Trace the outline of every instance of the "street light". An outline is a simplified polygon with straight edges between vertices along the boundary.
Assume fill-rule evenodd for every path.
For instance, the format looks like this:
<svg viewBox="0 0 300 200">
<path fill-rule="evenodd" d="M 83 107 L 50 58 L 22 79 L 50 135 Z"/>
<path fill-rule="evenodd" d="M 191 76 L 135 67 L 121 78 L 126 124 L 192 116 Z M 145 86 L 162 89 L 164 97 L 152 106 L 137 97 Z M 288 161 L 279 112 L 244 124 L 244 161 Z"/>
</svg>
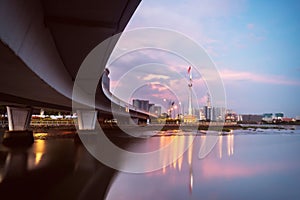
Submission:
<svg viewBox="0 0 300 200">
<path fill-rule="evenodd" d="M 174 105 L 173 109 L 174 107 L 174 118 L 176 119 L 177 118 L 176 113 L 176 111 L 178 107 L 177 105 Z"/>
<path fill-rule="evenodd" d="M 175 110 L 179 108 L 177 107 L 179 106 L 175 105 L 175 101 L 174 101 L 170 99 L 163 99 L 163 101 L 168 103 L 168 108 L 167 112 L 169 113 L 167 113 L 170 118 L 173 118 L 172 113 L 173 110 L 174 112 L 174 119 L 176 116 L 176 112 Z"/>
<path fill-rule="evenodd" d="M 172 101 L 168 99 L 165 99 L 164 97 L 163 101 L 168 103 L 167 108 L 167 113 L 168 117 L 171 117 L 171 107 Z"/>
</svg>

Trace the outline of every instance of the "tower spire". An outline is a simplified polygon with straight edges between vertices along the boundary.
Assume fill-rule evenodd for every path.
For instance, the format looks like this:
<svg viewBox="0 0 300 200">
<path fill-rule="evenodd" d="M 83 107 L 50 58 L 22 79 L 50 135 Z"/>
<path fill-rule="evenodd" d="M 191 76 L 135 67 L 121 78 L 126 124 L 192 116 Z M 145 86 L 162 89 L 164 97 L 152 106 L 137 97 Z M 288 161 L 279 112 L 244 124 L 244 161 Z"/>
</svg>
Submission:
<svg viewBox="0 0 300 200">
<path fill-rule="evenodd" d="M 188 104 L 188 115 L 192 115 L 192 78 L 191 67 L 190 65 L 188 69 L 189 79 L 189 83 L 188 85 L 189 89 Z"/>
</svg>

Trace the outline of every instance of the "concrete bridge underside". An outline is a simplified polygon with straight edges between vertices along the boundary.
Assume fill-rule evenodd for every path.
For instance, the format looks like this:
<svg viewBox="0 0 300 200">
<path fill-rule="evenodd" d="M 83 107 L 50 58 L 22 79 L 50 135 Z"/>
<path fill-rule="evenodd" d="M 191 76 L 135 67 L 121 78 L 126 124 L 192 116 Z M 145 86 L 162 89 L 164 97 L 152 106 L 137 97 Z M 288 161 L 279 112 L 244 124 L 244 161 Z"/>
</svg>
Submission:
<svg viewBox="0 0 300 200">
<path fill-rule="evenodd" d="M 139 4 L 141 0 L 113 0 L 109 1 L 101 0 L 76 0 L 72 1 L 64 0 L 57 1 L 49 0 L 34 0 L 30 1 L 22 0 L 2 0 L 0 8 L 0 71 L 1 75 L 0 80 L 0 103 L 3 105 L 14 105 L 29 106 L 35 108 L 49 108 L 61 110 L 71 110 L 72 104 L 72 93 L 74 81 L 80 66 L 84 59 L 93 48 L 106 39 L 120 32 L 122 32 Z M 100 89 L 97 94 L 96 103 L 96 109 L 106 115 L 110 113 L 111 102 Z M 107 53 L 106 57 L 108 58 L 117 41 L 113 40 L 107 46 Z M 147 119 L 147 114 L 130 112 L 142 119 Z M 101 64 L 106 65 L 105 61 Z M 98 75 L 100 80 L 101 74 Z"/>
<path fill-rule="evenodd" d="M 10 130 L 16 135 L 26 132 L 23 138 L 28 138 L 28 131 L 24 130 L 28 124 L 28 117 L 32 108 L 48 108 L 60 110 L 72 110 L 72 94 L 73 86 L 76 75 L 83 60 L 94 47 L 111 36 L 123 31 L 140 2 L 140 0 L 52 0 L 0 0 L 0 104 L 10 106 L 8 110 Z M 1 176 L 0 189 L 2 196 L 12 198 L 20 196 L 25 197 L 41 198 L 39 195 L 65 196 L 65 192 L 69 191 L 69 197 L 87 199 L 104 198 L 115 171 L 98 163 L 80 144 L 74 143 L 69 143 L 61 149 L 53 148 L 55 152 L 46 152 L 53 156 L 53 160 L 45 167 L 34 169 L 27 172 L 27 145 L 19 151 L 8 152 L 8 148 L 0 149 L 1 158 L 9 158 L 7 163 L 8 169 L 5 176 Z M 95 105 L 99 115 L 107 118 L 111 116 L 111 109 L 112 103 L 100 87 L 97 93 Z M 145 121 L 149 116 L 147 114 L 130 110 L 129 114 Z M 107 47 L 107 57 L 109 56 L 117 41 L 111 41 Z M 62 191 L 48 193 L 54 186 L 51 181 L 52 179 Z M 75 161 L 75 159 L 69 159 L 72 153 L 79 161 L 73 165 L 65 161 Z M 121 107 L 119 115 L 125 117 L 125 108 Z M 28 143 L 33 143 L 32 132 Z M 16 169 L 25 173 L 14 173 Z M 40 144 L 34 143 L 33 148 Z M 65 183 L 63 189 L 61 183 Z M 18 120 L 16 124 L 13 119 Z M 70 153 L 65 156 L 65 152 Z"/>
<path fill-rule="evenodd" d="M 73 83 L 79 68 L 86 55 L 97 45 L 111 36 L 124 30 L 125 27 L 140 1 L 138 0 L 114 0 L 110 1 L 98 0 L 89 0 L 85 1 L 79 0 L 71 1 L 63 0 L 59 1 L 47 0 L 34 0 L 30 1 L 22 0 L 5 0 L 1 2 L 0 11 L 0 53 L 1 73 L 0 86 L 1 100 L 13 103 L 19 98 L 17 102 L 23 102 L 30 105 L 40 105 L 39 102 L 50 107 L 71 107 L 71 102 Z M 114 43 L 107 47 L 110 52 L 116 43 Z"/>
</svg>

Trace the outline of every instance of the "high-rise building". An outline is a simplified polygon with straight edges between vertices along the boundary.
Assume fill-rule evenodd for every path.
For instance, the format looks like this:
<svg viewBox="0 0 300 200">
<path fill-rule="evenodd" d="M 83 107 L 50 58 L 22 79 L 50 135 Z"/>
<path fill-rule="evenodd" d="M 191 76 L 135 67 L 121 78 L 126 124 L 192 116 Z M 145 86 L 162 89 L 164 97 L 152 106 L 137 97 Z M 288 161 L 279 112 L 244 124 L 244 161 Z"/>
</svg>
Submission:
<svg viewBox="0 0 300 200">
<path fill-rule="evenodd" d="M 202 107 L 204 108 L 204 112 L 205 120 L 209 120 L 208 121 L 212 120 L 212 112 L 211 107 L 206 106 Z"/>
<path fill-rule="evenodd" d="M 141 110 L 143 110 L 149 112 L 149 100 L 143 100 L 137 99 L 133 99 L 133 106 Z"/>
<path fill-rule="evenodd" d="M 212 115 L 211 113 L 212 117 L 212 120 L 215 121 L 223 121 L 225 117 L 225 115 L 226 109 L 221 107 L 213 107 L 212 110 Z"/>
<path fill-rule="evenodd" d="M 149 112 L 158 116 L 161 116 L 161 106 L 154 106 L 156 105 L 150 107 Z"/>
<path fill-rule="evenodd" d="M 151 103 L 149 103 L 148 106 L 148 110 L 150 113 L 153 108 L 155 104 Z"/>
<path fill-rule="evenodd" d="M 205 107 L 204 105 L 204 114 L 207 121 L 209 121 L 213 120 L 212 117 L 212 109 L 211 105 L 210 96 L 208 92 L 207 95 L 207 103 Z"/>
</svg>

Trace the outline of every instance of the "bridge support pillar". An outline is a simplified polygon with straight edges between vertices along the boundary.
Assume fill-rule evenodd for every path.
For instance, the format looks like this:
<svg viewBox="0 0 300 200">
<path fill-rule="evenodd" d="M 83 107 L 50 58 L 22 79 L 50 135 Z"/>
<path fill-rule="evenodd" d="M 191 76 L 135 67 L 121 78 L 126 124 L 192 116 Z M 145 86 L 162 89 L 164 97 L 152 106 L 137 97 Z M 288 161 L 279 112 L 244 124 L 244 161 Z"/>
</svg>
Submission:
<svg viewBox="0 0 300 200">
<path fill-rule="evenodd" d="M 78 129 L 81 130 L 95 130 L 96 123 L 97 117 L 97 115 L 98 111 L 92 110 L 77 110 L 78 122 Z"/>
<path fill-rule="evenodd" d="M 28 130 L 30 124 L 32 112 L 32 108 L 25 108 L 19 107 L 7 106 L 7 111 L 9 130 L 4 133 L 3 140 L 3 144 L 7 146 L 30 145 L 34 142 L 33 133 L 33 132 Z"/>
</svg>

